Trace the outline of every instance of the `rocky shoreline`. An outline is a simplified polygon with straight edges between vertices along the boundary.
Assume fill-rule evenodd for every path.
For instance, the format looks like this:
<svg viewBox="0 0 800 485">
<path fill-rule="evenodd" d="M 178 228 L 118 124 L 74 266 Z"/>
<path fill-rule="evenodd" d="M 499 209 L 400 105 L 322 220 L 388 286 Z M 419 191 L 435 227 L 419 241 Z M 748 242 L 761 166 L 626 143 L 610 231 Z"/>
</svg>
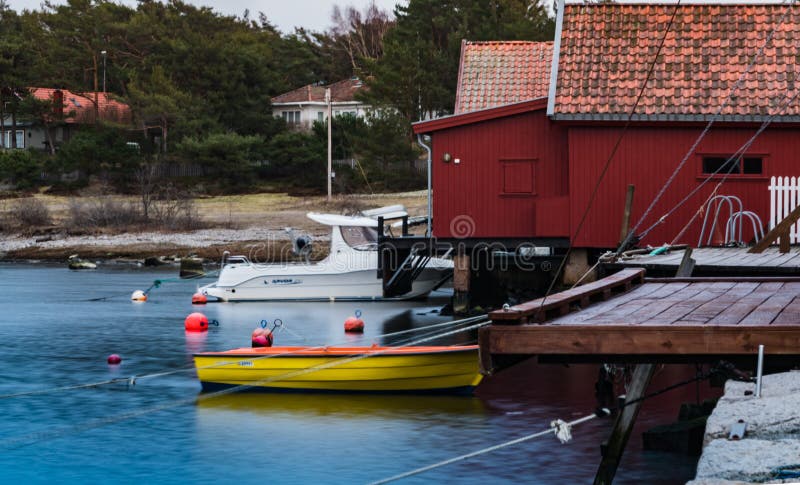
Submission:
<svg viewBox="0 0 800 485">
<path fill-rule="evenodd" d="M 7 261 L 32 260 L 63 261 L 76 254 L 81 258 L 95 260 L 128 259 L 140 260 L 153 257 L 181 257 L 192 256 L 214 261 L 219 261 L 225 251 L 235 254 L 244 254 L 254 261 L 263 262 L 283 261 L 292 259 L 290 242 L 285 231 L 251 227 L 244 229 L 208 229 L 186 232 L 152 232 L 71 236 L 61 235 L 35 236 L 13 235 L 0 239 L 0 259 Z M 320 246 L 327 246 L 329 234 L 312 234 L 314 241 L 326 241 Z M 318 246 L 315 250 L 315 256 L 321 255 L 326 250 Z"/>
<path fill-rule="evenodd" d="M 696 479 L 686 485 L 739 485 L 759 483 L 797 483 L 800 479 L 800 370 L 764 376 L 761 399 L 754 396 L 755 383 L 728 381 L 725 387 L 725 393 L 708 419 L 705 432 L 703 453 L 698 464 Z M 732 429 L 737 423 L 746 430 L 743 437 L 733 436 Z"/>
</svg>

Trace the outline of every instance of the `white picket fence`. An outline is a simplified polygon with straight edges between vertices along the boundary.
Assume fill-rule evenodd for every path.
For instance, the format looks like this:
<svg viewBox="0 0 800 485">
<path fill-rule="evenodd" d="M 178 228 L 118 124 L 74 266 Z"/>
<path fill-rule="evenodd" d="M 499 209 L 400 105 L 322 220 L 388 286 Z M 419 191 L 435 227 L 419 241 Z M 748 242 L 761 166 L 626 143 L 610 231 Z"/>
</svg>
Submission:
<svg viewBox="0 0 800 485">
<path fill-rule="evenodd" d="M 769 229 L 774 228 L 776 224 L 783 220 L 791 211 L 795 209 L 800 201 L 800 177 L 776 177 L 772 176 L 770 182 L 769 188 L 770 194 L 770 212 Z M 796 244 L 800 235 L 800 221 L 794 224 L 790 227 L 790 244 Z"/>
</svg>

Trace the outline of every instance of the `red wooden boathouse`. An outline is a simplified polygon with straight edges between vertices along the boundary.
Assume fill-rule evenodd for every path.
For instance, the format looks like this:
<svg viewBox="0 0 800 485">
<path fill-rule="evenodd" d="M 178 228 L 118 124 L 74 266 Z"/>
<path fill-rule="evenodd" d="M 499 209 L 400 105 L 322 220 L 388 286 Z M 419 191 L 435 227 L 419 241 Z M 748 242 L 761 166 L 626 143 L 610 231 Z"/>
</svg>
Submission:
<svg viewBox="0 0 800 485">
<path fill-rule="evenodd" d="M 489 240 L 514 244 L 522 240 L 553 247 L 614 248 L 618 245 L 627 185 L 636 186 L 631 221 L 636 223 L 685 158 L 671 185 L 638 228 L 637 233 L 655 224 L 643 237 L 642 244 L 697 243 L 703 217 L 695 218 L 686 231 L 681 233 L 724 177 L 726 182 L 714 193 L 736 196 L 767 225 L 769 210 L 769 176 L 800 176 L 800 107 L 795 84 L 800 68 L 796 45 L 800 39 L 800 13 L 790 5 L 627 4 L 560 4 L 554 43 L 464 43 L 455 115 L 415 124 L 414 132 L 432 136 L 433 234 L 438 240 Z M 575 232 L 589 205 L 589 199 L 607 161 L 609 167 L 580 232 Z M 744 146 L 740 158 L 715 175 L 711 174 Z M 702 183 L 703 187 L 670 214 L 677 204 Z M 652 64 L 653 70 L 636 107 L 636 100 Z M 667 30 L 664 46 L 657 57 L 658 46 Z M 713 124 L 705 136 L 700 136 L 712 120 Z M 763 128 L 748 147 L 744 144 Z M 621 134 L 630 115 L 632 124 Z M 745 225 L 746 240 L 753 234 Z"/>
</svg>

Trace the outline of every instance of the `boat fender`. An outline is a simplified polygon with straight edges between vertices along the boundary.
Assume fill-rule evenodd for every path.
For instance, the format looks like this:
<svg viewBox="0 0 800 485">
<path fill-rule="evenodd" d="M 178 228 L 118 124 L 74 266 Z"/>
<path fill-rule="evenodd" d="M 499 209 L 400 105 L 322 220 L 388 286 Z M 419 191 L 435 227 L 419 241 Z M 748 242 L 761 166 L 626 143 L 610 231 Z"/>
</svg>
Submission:
<svg viewBox="0 0 800 485">
<path fill-rule="evenodd" d="M 355 315 L 350 317 L 345 320 L 344 325 L 344 331 L 348 333 L 364 333 L 364 321 L 360 318 L 362 314 L 360 310 L 356 310 Z"/>
<path fill-rule="evenodd" d="M 131 300 L 135 302 L 146 302 L 147 300 L 147 296 L 145 292 L 141 290 L 136 290 L 132 293 L 131 298 Z"/>
<path fill-rule="evenodd" d="M 116 365 L 120 364 L 122 360 L 120 356 L 117 354 L 112 354 L 107 357 L 107 363 L 112 365 Z"/>
<path fill-rule="evenodd" d="M 252 347 L 270 347 L 273 345 L 274 337 L 272 331 L 266 328 L 262 327 L 257 327 L 253 332 L 251 338 L 251 343 Z"/>
<path fill-rule="evenodd" d="M 207 318 L 204 314 L 198 312 L 194 312 L 187 316 L 185 320 L 185 330 L 189 332 L 204 332 L 208 330 L 209 322 Z"/>
<path fill-rule="evenodd" d="M 207 302 L 207 296 L 199 292 L 196 292 L 192 297 L 192 303 L 193 305 L 197 304 L 199 305 L 206 304 Z"/>
</svg>

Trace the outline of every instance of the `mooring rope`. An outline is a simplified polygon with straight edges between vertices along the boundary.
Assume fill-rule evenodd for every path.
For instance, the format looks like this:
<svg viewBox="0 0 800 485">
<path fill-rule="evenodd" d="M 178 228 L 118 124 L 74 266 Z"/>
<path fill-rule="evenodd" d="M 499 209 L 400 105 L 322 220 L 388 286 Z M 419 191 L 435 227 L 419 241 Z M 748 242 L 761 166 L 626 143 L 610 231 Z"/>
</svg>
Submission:
<svg viewBox="0 0 800 485">
<path fill-rule="evenodd" d="M 210 272 L 183 277 L 163 278 L 154 280 L 150 287 L 147 288 L 143 293 L 147 296 L 151 290 L 159 288 L 164 283 L 178 282 L 190 280 L 201 279 L 206 277 L 213 276 L 221 270 L 215 270 Z M 87 302 L 102 301 L 131 295 L 130 291 L 125 293 L 121 293 L 100 297 L 82 300 Z"/>
<path fill-rule="evenodd" d="M 597 412 L 569 422 L 565 422 L 561 420 L 554 420 L 548 429 L 475 451 L 396 475 L 376 481 L 370 483 L 370 485 L 380 485 L 411 477 L 425 472 L 471 458 L 496 451 L 500 449 L 519 444 L 539 437 L 554 434 L 563 444 L 571 440 L 571 434 L 570 429 L 574 426 L 591 420 L 597 417 L 609 415 L 611 410 L 604 408 Z"/>
<path fill-rule="evenodd" d="M 388 483 L 406 478 L 461 461 L 488 453 L 510 446 L 553 433 L 562 444 L 572 440 L 571 429 L 575 425 L 589 421 L 597 417 L 607 416 L 614 412 L 620 411 L 626 407 L 686 385 L 706 379 L 722 370 L 715 367 L 704 373 L 699 372 L 693 377 L 679 382 L 632 400 L 625 402 L 621 405 L 611 408 L 599 408 L 593 413 L 569 422 L 565 422 L 559 419 L 551 421 L 550 428 L 545 430 L 455 457 L 399 474 L 370 483 L 370 485 L 376 485 Z"/>
<path fill-rule="evenodd" d="M 129 382 L 129 384 L 134 377 L 128 377 L 126 378 L 116 378 L 97 382 L 73 385 L 28 391 L 0 395 L 0 400 L 28 396 L 45 394 L 62 391 L 90 388 L 94 388 L 107 385 L 125 382 Z"/>
<path fill-rule="evenodd" d="M 249 384 L 244 384 L 214 392 L 171 402 L 152 407 L 108 417 L 96 419 L 85 423 L 54 430 L 36 432 L 0 440 L 0 447 L 10 447 L 38 442 L 92 429 L 153 413 L 226 395 L 269 383 L 296 377 L 387 353 L 399 348 L 403 348 L 478 328 L 488 324 L 488 320 L 461 329 L 453 330 L 416 340 L 407 344 L 386 349 L 380 349 L 343 359 L 338 359 L 304 369 L 266 378 Z"/>
</svg>

